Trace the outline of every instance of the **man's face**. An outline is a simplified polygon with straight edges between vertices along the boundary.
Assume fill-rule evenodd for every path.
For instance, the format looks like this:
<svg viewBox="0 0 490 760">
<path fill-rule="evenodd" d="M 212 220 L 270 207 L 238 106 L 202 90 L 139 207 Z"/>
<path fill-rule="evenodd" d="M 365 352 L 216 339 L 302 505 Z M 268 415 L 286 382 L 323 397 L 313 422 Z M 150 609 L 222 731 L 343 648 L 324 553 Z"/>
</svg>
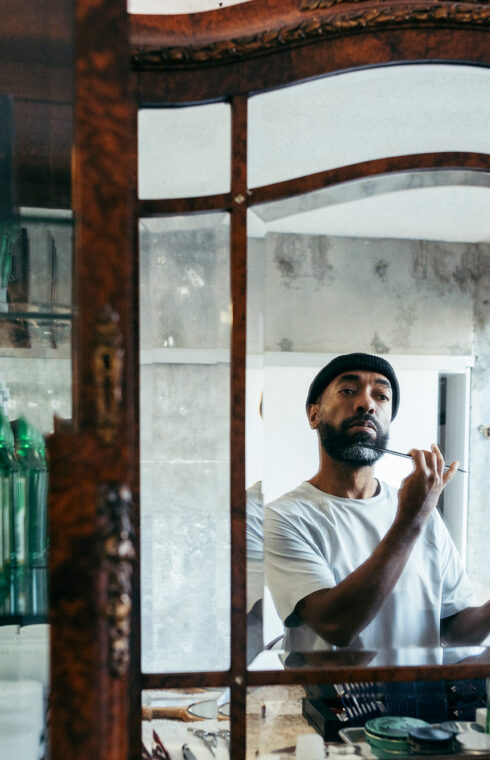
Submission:
<svg viewBox="0 0 490 760">
<path fill-rule="evenodd" d="M 354 370 L 343 373 L 334 379 L 326 388 L 317 403 L 309 407 L 310 426 L 318 430 L 322 447 L 334 459 L 350 463 L 354 466 L 369 466 L 381 457 L 382 453 L 366 447 L 361 444 L 368 443 L 382 448 L 386 448 L 392 409 L 392 388 L 387 378 L 378 373 Z"/>
</svg>

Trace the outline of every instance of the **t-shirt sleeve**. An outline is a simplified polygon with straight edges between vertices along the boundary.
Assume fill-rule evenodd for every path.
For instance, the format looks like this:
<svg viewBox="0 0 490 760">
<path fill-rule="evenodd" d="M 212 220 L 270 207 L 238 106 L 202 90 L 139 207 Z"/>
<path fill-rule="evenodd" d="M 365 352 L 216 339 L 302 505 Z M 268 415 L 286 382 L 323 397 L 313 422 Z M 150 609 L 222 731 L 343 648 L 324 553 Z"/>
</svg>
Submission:
<svg viewBox="0 0 490 760">
<path fill-rule="evenodd" d="M 297 625 L 302 622 L 292 614 L 298 602 L 313 592 L 335 586 L 334 576 L 325 559 L 320 553 L 315 543 L 314 535 L 298 520 L 294 520 L 294 516 L 281 513 L 280 508 L 267 507 L 265 519 L 265 568 L 266 582 L 269 588 L 278 613 L 287 627 Z"/>
<path fill-rule="evenodd" d="M 439 513 L 435 513 L 438 525 L 438 544 L 440 549 L 442 580 L 441 619 L 448 617 L 469 606 L 474 605 L 474 596 L 471 583 L 465 571 L 462 560 L 445 524 Z"/>
</svg>

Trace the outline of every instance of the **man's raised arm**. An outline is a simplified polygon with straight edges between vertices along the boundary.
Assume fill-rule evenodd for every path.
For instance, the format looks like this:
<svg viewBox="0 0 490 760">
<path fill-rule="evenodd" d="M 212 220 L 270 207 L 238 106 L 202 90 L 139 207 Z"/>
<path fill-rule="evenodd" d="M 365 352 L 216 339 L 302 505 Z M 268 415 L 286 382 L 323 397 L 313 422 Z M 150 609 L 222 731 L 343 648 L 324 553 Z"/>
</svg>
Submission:
<svg viewBox="0 0 490 760">
<path fill-rule="evenodd" d="M 456 471 L 458 463 L 454 461 L 448 470 L 444 473 L 444 460 L 437 446 L 433 446 L 432 451 L 410 450 L 414 463 L 414 471 L 405 479 L 399 492 L 398 510 L 392 526 L 367 560 L 334 587 L 313 592 L 296 604 L 295 612 L 299 618 L 329 643 L 338 646 L 349 646 L 353 640 L 374 618 L 394 588 L 404 569 L 414 546 L 430 514 L 436 506 L 441 493 Z"/>
</svg>

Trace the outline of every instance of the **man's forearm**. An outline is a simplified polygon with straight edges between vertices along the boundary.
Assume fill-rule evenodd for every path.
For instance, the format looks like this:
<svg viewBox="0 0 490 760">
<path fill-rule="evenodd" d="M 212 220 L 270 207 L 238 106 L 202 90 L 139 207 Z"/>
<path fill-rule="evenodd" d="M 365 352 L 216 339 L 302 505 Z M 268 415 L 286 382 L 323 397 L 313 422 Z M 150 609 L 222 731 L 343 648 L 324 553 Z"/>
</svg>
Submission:
<svg viewBox="0 0 490 760">
<path fill-rule="evenodd" d="M 479 607 L 469 607 L 447 618 L 441 619 L 441 636 L 445 644 L 455 646 L 476 645 L 481 643 L 490 633 L 490 601 Z"/>
<path fill-rule="evenodd" d="M 396 521 L 369 558 L 335 587 L 312 593 L 297 605 L 296 610 L 298 616 L 329 643 L 339 646 L 349 646 L 355 636 L 359 633 L 370 623 L 393 590 L 405 567 L 413 547 L 421 531 L 421 526 L 413 523 L 409 526 Z"/>
</svg>

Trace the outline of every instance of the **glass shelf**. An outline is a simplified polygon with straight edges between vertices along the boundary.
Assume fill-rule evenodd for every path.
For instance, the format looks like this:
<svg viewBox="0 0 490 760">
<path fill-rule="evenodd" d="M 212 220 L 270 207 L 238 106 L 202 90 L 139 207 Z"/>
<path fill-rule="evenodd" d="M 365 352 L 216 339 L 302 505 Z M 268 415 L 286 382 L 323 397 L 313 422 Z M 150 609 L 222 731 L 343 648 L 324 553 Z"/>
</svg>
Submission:
<svg viewBox="0 0 490 760">
<path fill-rule="evenodd" d="M 0 321 L 14 321 L 22 319 L 26 320 L 39 322 L 44 321 L 71 321 L 74 314 L 66 312 L 44 311 L 29 311 L 24 309 L 18 311 L 12 310 L 5 312 L 0 312 Z"/>
<path fill-rule="evenodd" d="M 15 625 L 22 627 L 30 625 L 45 624 L 49 622 L 48 614 L 18 614 L 6 615 L 0 615 L 0 626 Z"/>
</svg>

